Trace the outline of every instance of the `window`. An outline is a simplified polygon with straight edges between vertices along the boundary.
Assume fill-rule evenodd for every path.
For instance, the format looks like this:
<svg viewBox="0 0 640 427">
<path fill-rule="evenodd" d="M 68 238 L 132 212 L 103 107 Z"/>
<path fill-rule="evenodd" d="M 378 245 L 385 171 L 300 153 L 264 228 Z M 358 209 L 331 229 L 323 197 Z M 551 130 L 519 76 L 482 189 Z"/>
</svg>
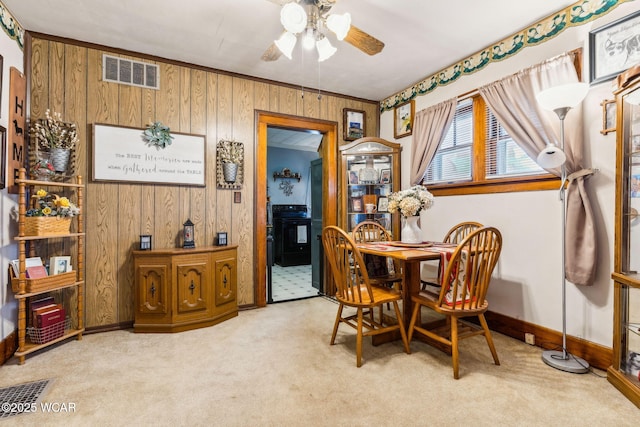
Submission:
<svg viewBox="0 0 640 427">
<path fill-rule="evenodd" d="M 553 188 L 558 186 L 558 178 L 546 172 L 516 144 L 489 109 L 479 94 L 459 101 L 453 121 L 424 176 L 423 183 L 429 186 L 429 190 L 438 195 L 482 193 L 535 190 Z"/>
</svg>

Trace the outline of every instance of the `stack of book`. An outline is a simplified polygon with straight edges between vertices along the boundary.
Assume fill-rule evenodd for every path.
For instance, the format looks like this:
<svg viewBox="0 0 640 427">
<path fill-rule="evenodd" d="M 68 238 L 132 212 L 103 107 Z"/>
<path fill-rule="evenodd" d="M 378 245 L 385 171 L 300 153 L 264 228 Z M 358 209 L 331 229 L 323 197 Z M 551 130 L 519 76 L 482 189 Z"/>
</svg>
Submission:
<svg viewBox="0 0 640 427">
<path fill-rule="evenodd" d="M 59 338 L 64 334 L 65 324 L 65 310 L 61 304 L 56 304 L 52 296 L 47 296 L 30 302 L 29 311 L 31 315 L 29 320 L 32 326 L 33 333 L 30 333 L 30 338 L 35 342 L 39 344 L 44 343 Z"/>
</svg>

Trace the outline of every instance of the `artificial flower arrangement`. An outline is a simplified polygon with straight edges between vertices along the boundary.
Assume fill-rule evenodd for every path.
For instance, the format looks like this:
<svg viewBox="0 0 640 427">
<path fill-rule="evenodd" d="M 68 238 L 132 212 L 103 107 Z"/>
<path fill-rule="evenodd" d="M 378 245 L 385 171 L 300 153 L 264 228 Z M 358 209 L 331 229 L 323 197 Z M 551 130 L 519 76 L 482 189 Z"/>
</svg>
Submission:
<svg viewBox="0 0 640 427">
<path fill-rule="evenodd" d="M 38 119 L 31 128 L 31 133 L 39 147 L 47 149 L 57 148 L 66 149 L 73 149 L 76 145 L 78 141 L 77 129 L 75 123 L 70 123 L 62 121 L 61 113 L 51 112 L 48 108 L 45 113 L 45 119 Z"/>
<path fill-rule="evenodd" d="M 409 189 L 391 193 L 389 197 L 388 211 L 392 213 L 398 211 L 405 217 L 417 216 L 421 210 L 430 208 L 434 202 L 434 196 L 424 187 L 420 185 L 415 185 Z"/>
<path fill-rule="evenodd" d="M 34 207 L 27 210 L 26 215 L 28 217 L 73 217 L 79 214 L 80 209 L 66 197 L 61 197 L 55 194 L 50 193 L 43 189 L 39 189 L 35 195 L 33 196 L 35 200 Z"/>
<path fill-rule="evenodd" d="M 242 143 L 237 142 L 229 140 L 221 140 L 218 145 L 218 155 L 222 163 L 233 163 L 238 164 L 242 162 L 244 153 L 243 152 L 243 147 Z"/>
<path fill-rule="evenodd" d="M 147 129 L 143 132 L 143 136 L 149 146 L 155 146 L 158 150 L 161 148 L 165 149 L 167 145 L 171 145 L 173 137 L 170 133 L 170 128 L 164 125 L 160 122 L 155 122 L 152 124 L 148 125 Z"/>
</svg>

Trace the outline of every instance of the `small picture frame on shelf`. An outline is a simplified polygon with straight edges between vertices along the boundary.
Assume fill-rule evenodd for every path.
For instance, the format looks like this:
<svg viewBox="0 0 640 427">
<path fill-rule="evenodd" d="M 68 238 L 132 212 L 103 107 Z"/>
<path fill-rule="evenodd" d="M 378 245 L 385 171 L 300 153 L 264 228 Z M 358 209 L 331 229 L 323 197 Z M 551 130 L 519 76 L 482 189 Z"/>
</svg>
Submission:
<svg viewBox="0 0 640 427">
<path fill-rule="evenodd" d="M 228 242 L 227 241 L 227 232 L 218 232 L 216 236 L 216 246 L 227 246 Z"/>
<path fill-rule="evenodd" d="M 362 197 L 354 197 L 352 198 L 351 199 L 351 211 L 354 212 L 363 212 L 363 201 Z"/>
<path fill-rule="evenodd" d="M 152 248 L 152 236 L 150 235 L 140 235 L 139 248 L 141 250 L 151 250 Z"/>
<path fill-rule="evenodd" d="M 68 272 L 72 271 L 71 260 L 71 256 L 56 256 L 50 258 L 49 269 L 50 275 L 54 275 Z"/>
<path fill-rule="evenodd" d="M 347 141 L 352 141 L 364 137 L 365 125 L 365 111 L 345 108 L 343 111 L 343 139 Z"/>
<path fill-rule="evenodd" d="M 380 183 L 383 184 L 389 184 L 391 181 L 391 169 L 383 169 L 381 170 L 380 179 Z"/>
<path fill-rule="evenodd" d="M 378 203 L 377 210 L 379 213 L 384 212 L 388 212 L 388 203 L 389 201 L 388 197 L 381 197 L 378 199 Z"/>
<path fill-rule="evenodd" d="M 601 104 L 603 111 L 603 126 L 600 132 L 605 135 L 611 132 L 615 132 L 616 128 L 616 104 L 615 100 L 604 100 Z"/>
<path fill-rule="evenodd" d="M 413 128 L 413 123 L 415 112 L 415 100 L 411 100 L 396 106 L 394 110 L 394 138 L 396 139 L 411 135 Z"/>
<path fill-rule="evenodd" d="M 359 177 L 357 171 L 355 171 L 351 170 L 350 172 L 349 170 L 349 184 L 355 185 L 359 184 Z"/>
</svg>

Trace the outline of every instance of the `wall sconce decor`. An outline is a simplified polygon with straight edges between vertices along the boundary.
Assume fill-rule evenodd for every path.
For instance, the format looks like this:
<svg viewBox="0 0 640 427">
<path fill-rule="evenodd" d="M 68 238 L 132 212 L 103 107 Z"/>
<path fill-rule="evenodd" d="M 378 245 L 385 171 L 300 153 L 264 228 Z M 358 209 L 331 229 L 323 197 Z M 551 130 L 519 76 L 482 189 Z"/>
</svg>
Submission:
<svg viewBox="0 0 640 427">
<path fill-rule="evenodd" d="M 216 242 L 216 246 L 226 246 L 227 244 L 227 232 L 219 232 L 217 233 Z"/>
<path fill-rule="evenodd" d="M 195 248 L 194 235 L 194 224 L 188 219 L 183 225 L 184 226 L 183 231 L 183 248 Z"/>
<path fill-rule="evenodd" d="M 142 250 L 151 250 L 152 248 L 152 236 L 150 235 L 140 235 L 139 249 Z"/>
<path fill-rule="evenodd" d="M 220 140 L 217 145 L 217 187 L 225 189 L 242 189 L 244 174 L 244 147 L 243 143 L 229 140 Z"/>
</svg>

